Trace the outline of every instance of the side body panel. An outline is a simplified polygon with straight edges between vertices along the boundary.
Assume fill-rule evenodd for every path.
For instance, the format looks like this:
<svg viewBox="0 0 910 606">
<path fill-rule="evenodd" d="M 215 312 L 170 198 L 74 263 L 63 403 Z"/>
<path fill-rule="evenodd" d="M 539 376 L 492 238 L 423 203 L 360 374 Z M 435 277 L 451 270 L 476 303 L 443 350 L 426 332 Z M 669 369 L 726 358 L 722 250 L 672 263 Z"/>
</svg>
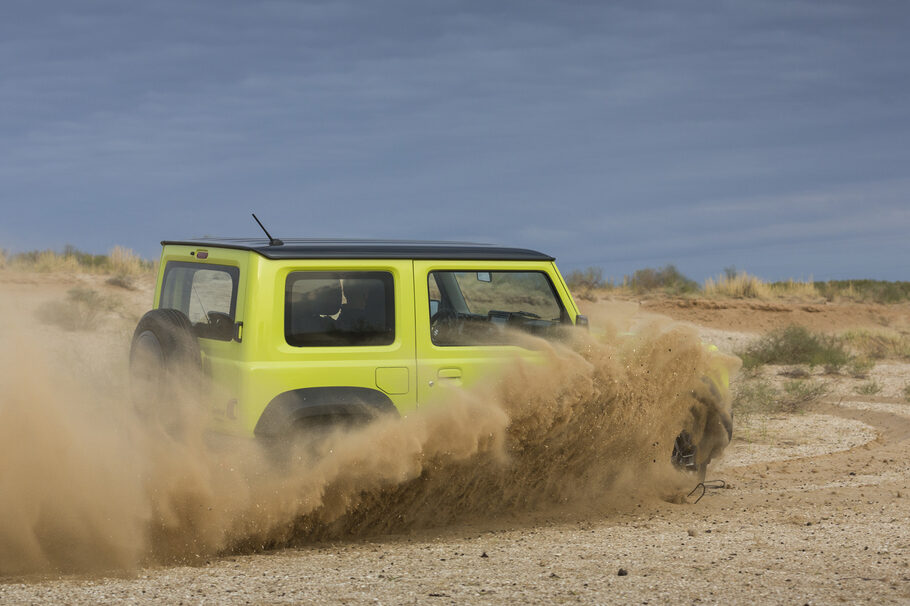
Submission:
<svg viewBox="0 0 910 606">
<path fill-rule="evenodd" d="M 264 411 L 271 401 L 281 394 L 294 390 L 342 386 L 375 390 L 387 396 L 402 415 L 416 406 L 416 359 L 414 335 L 413 278 L 410 260 L 268 260 L 257 255 L 250 260 L 250 281 L 259 285 L 255 293 L 250 293 L 242 338 L 246 356 L 242 369 L 239 413 L 230 428 L 231 433 L 251 435 Z M 290 273 L 308 271 L 323 272 L 368 271 L 388 272 L 393 276 L 395 329 L 393 342 L 389 345 L 367 346 L 315 346 L 299 347 L 288 344 L 285 337 L 285 286 Z"/>
</svg>

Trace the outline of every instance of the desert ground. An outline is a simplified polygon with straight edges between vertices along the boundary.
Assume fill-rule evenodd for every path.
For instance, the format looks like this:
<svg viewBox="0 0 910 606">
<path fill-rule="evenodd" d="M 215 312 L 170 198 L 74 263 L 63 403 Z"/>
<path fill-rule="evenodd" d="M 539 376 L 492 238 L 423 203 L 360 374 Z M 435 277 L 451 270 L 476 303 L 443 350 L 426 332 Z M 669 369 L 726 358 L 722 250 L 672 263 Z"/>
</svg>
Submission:
<svg viewBox="0 0 910 606">
<path fill-rule="evenodd" d="M 886 358 L 877 360 L 864 378 L 812 368 L 802 372 L 802 379 L 824 387 L 812 401 L 792 411 L 754 411 L 735 420 L 734 438 L 721 459 L 713 462 L 707 476 L 719 486 L 670 500 L 632 490 L 618 492 L 602 502 L 511 512 L 402 531 L 362 533 L 343 538 L 288 541 L 285 546 L 210 553 L 176 563 L 157 562 L 90 572 L 48 569 L 10 573 L 0 576 L 0 601 L 4 604 L 61 604 L 133 603 L 174 604 L 483 604 L 528 603 L 750 604 L 910 603 L 910 404 L 907 400 L 910 362 Z M 104 372 L 125 372 L 130 333 L 141 312 L 150 306 L 152 279 L 138 278 L 126 289 L 96 275 L 27 274 L 0 270 L 0 317 L 10 319 L 0 339 L 3 350 L 18 356 L 23 343 L 12 334 L 13 325 L 28 325 L 27 338 L 52 344 L 67 364 L 99 365 L 97 351 L 119 352 L 120 362 Z M 900 332 L 910 326 L 910 306 L 651 297 L 619 301 L 583 301 L 583 309 L 595 319 L 617 308 L 633 315 L 661 314 L 696 330 L 702 339 L 732 354 L 769 331 L 795 322 L 821 332 L 887 328 Z M 62 302 L 75 287 L 96 293 L 97 313 L 70 317 Z M 770 365 L 733 378 L 733 384 L 761 379 L 778 386 L 794 371 L 787 367 Z M 0 501 L 8 512 L 21 495 L 9 493 L 14 484 L 0 479 Z M 0 542 L 8 542 L 17 528 L 0 525 Z M 8 455 L 17 436 L 3 434 Z M 15 444 L 16 452 L 28 451 L 30 444 Z"/>
</svg>

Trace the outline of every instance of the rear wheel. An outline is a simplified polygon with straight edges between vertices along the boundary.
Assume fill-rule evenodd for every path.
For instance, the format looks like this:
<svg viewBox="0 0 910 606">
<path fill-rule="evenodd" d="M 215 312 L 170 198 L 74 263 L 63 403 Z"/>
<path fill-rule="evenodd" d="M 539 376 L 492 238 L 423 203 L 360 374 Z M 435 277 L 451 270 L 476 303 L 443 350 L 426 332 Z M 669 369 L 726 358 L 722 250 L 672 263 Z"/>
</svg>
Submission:
<svg viewBox="0 0 910 606">
<path fill-rule="evenodd" d="M 170 309 L 160 309 L 147 312 L 140 320 L 134 332 L 130 353 L 131 397 L 136 410 L 147 419 L 159 422 L 169 433 L 179 429 L 181 414 L 180 402 L 197 397 L 198 377 L 201 370 L 201 354 L 190 320 L 181 311 Z"/>
</svg>

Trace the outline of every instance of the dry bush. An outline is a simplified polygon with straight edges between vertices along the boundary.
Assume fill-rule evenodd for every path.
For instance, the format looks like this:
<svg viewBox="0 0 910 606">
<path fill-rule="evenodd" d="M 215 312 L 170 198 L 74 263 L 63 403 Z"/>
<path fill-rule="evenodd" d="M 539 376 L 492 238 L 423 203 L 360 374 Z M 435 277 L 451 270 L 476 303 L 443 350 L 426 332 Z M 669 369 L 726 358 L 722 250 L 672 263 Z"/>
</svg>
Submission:
<svg viewBox="0 0 910 606">
<path fill-rule="evenodd" d="M 812 381 L 798 380 L 791 380 L 784 383 L 783 388 L 783 394 L 778 403 L 779 411 L 791 413 L 798 412 L 802 412 L 805 407 L 820 400 L 828 391 L 826 386 L 822 383 Z"/>
<path fill-rule="evenodd" d="M 771 296 L 782 297 L 789 297 L 803 299 L 814 299 L 820 296 L 816 287 L 816 283 L 810 279 L 807 281 L 800 281 L 789 279 L 790 280 L 774 282 L 767 285 L 770 292 Z"/>
<path fill-rule="evenodd" d="M 851 357 L 840 338 L 811 332 L 803 326 L 792 325 L 771 332 L 754 342 L 744 351 L 740 353 L 744 368 L 751 368 L 767 364 L 800 365 L 823 366 L 828 373 L 836 373 L 844 365 L 851 361 Z"/>
<path fill-rule="evenodd" d="M 846 332 L 841 336 L 847 344 L 861 356 L 876 360 L 892 359 L 899 360 L 910 360 L 910 335 L 895 331 L 860 329 Z"/>
<path fill-rule="evenodd" d="M 874 360 L 864 357 L 855 357 L 848 365 L 848 374 L 854 378 L 862 379 L 867 378 L 870 371 L 874 368 L 875 364 Z"/>
<path fill-rule="evenodd" d="M 133 277 L 127 274 L 117 274 L 112 276 L 105 281 L 106 284 L 128 290 L 135 290 L 136 288 Z"/>
<path fill-rule="evenodd" d="M 903 395 L 905 401 L 910 402 L 910 384 L 907 384 L 902 391 L 902 395 Z"/>
<path fill-rule="evenodd" d="M 801 414 L 813 404 L 819 401 L 829 390 L 823 383 L 797 379 L 786 381 L 779 390 L 769 379 L 760 377 L 739 382 L 733 388 L 733 399 L 732 403 L 735 422 L 748 435 L 753 424 L 753 417 L 765 417 L 782 414 Z"/>
<path fill-rule="evenodd" d="M 867 302 L 885 304 L 904 302 L 910 300 L 910 281 L 893 281 L 871 280 L 861 279 L 863 280 L 849 280 L 817 282 L 816 287 L 821 295 L 830 301 L 843 300 L 858 302 Z"/>
<path fill-rule="evenodd" d="M 8 254 L 5 249 L 0 249 L 0 269 L 2 269 L 6 267 L 7 263 Z"/>
<path fill-rule="evenodd" d="M 761 378 L 751 380 L 742 381 L 734 385 L 732 407 L 734 418 L 737 423 L 746 423 L 754 415 L 767 415 L 775 411 L 778 395 L 776 390 L 768 380 Z"/>
<path fill-rule="evenodd" d="M 70 331 L 90 331 L 98 327 L 102 314 L 116 309 L 118 302 L 114 299 L 106 297 L 91 289 L 81 287 L 77 287 L 69 290 L 65 301 L 50 301 L 40 306 L 36 313 L 38 317 L 42 322 Z"/>
<path fill-rule="evenodd" d="M 800 379 L 804 379 L 809 377 L 811 373 L 807 367 L 798 365 L 786 368 L 782 370 L 778 373 L 780 376 L 784 376 L 789 378 Z"/>
<path fill-rule="evenodd" d="M 567 275 L 566 281 L 572 293 L 576 296 L 582 299 L 593 301 L 597 299 L 597 291 L 612 289 L 613 285 L 612 282 L 604 279 L 602 269 L 598 267 L 589 267 L 584 270 L 574 270 Z"/>
<path fill-rule="evenodd" d="M 876 395 L 882 391 L 882 387 L 876 380 L 871 380 L 855 388 L 855 393 L 862 395 Z"/>
<path fill-rule="evenodd" d="M 118 245 L 112 248 L 108 255 L 108 267 L 111 273 L 120 276 L 135 276 L 145 272 L 150 268 L 150 264 L 142 259 L 132 250 Z"/>
<path fill-rule="evenodd" d="M 113 274 L 124 277 L 124 280 L 157 270 L 157 261 L 147 261 L 142 259 L 131 250 L 120 246 L 115 246 L 108 255 L 96 255 L 82 251 L 68 244 L 60 254 L 52 250 L 30 251 L 11 255 L 4 253 L 6 264 L 15 270 L 45 273 L 92 273 Z"/>
<path fill-rule="evenodd" d="M 16 269 L 41 273 L 66 272 L 75 272 L 81 270 L 78 261 L 73 257 L 57 253 L 51 250 L 46 250 L 42 251 L 33 251 L 16 255 L 12 259 L 11 266 Z"/>
<path fill-rule="evenodd" d="M 637 270 L 630 276 L 624 276 L 623 287 L 629 289 L 636 294 L 645 294 L 660 290 L 669 295 L 680 295 L 696 293 L 700 290 L 697 283 L 681 273 L 674 265 L 667 265 L 661 268 L 646 268 Z"/>
<path fill-rule="evenodd" d="M 708 296 L 718 296 L 740 298 L 766 298 L 771 294 L 768 285 L 759 278 L 744 272 L 728 272 L 721 276 L 706 279 L 704 285 L 704 294 Z"/>
</svg>

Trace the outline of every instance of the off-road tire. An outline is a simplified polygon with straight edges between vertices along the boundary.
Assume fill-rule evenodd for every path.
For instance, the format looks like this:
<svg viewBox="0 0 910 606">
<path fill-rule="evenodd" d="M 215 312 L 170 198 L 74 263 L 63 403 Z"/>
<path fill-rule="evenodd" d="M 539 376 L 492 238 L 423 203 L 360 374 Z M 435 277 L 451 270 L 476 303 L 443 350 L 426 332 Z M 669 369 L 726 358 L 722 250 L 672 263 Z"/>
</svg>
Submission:
<svg viewBox="0 0 910 606">
<path fill-rule="evenodd" d="M 201 353 L 190 319 L 178 309 L 158 309 L 147 312 L 140 320 L 134 332 L 131 344 L 130 359 L 131 394 L 134 407 L 142 415 L 150 419 L 156 419 L 171 431 L 179 423 L 178 401 L 198 397 L 199 378 L 201 371 Z"/>
</svg>

